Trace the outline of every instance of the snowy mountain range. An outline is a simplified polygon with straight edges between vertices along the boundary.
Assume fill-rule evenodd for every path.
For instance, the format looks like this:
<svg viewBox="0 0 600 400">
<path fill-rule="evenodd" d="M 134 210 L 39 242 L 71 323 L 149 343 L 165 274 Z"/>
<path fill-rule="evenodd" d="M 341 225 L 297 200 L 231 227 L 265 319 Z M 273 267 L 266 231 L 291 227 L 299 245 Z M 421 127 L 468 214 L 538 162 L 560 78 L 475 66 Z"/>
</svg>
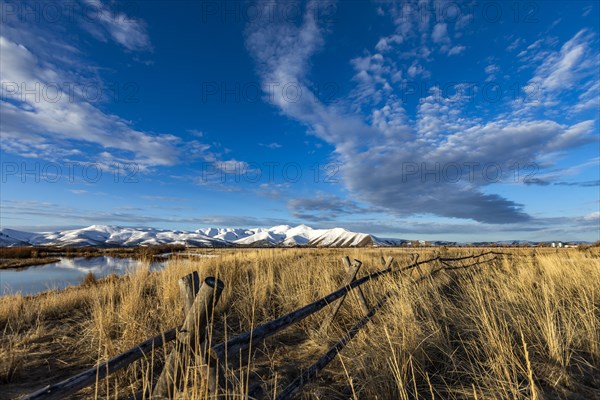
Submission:
<svg viewBox="0 0 600 400">
<path fill-rule="evenodd" d="M 101 247 L 144 246 L 164 244 L 185 245 L 193 247 L 258 246 L 281 246 L 285 247 L 298 246 L 339 247 L 396 246 L 408 242 L 401 239 L 383 239 L 369 234 L 352 232 L 342 228 L 324 229 L 314 229 L 305 225 L 291 226 L 281 225 L 270 228 L 243 229 L 239 228 L 204 228 L 193 231 L 163 230 L 148 228 L 132 228 L 113 226 L 93 225 L 85 228 L 52 232 L 33 233 L 9 229 L 0 229 L 0 247 L 36 245 L 43 246 L 97 246 Z"/>
<path fill-rule="evenodd" d="M 136 228 L 100 225 L 93 225 L 85 228 L 51 232 L 32 233 L 10 229 L 0 229 L 0 247 L 27 246 L 83 247 L 87 246 L 104 247 L 145 246 L 171 244 L 193 247 L 230 247 L 234 246 L 251 247 L 283 247 L 304 246 L 327 247 L 381 247 L 420 244 L 427 243 L 422 241 L 378 237 L 370 234 L 349 231 L 343 228 L 321 229 L 314 229 L 305 225 L 291 226 L 281 225 L 270 228 L 204 228 L 193 231 L 165 230 L 150 228 Z M 522 240 L 505 240 L 507 241 L 462 243 L 442 241 L 426 242 L 435 246 L 484 246 L 497 245 L 520 246 L 534 246 L 541 243 L 549 245 L 553 242 L 537 242 Z M 579 241 L 561 242 L 571 245 L 587 243 Z"/>
</svg>

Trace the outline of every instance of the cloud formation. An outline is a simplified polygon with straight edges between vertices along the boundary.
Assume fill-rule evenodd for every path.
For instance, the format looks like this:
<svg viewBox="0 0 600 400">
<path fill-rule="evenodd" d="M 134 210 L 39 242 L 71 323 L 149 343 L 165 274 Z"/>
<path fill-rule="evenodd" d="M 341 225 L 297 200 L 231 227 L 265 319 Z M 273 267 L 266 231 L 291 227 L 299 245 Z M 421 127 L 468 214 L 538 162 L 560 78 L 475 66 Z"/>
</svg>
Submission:
<svg viewBox="0 0 600 400">
<path fill-rule="evenodd" d="M 89 9 L 82 8 L 82 12 L 88 15 L 87 17 L 80 17 L 80 24 L 91 34 L 99 40 L 104 41 L 111 39 L 129 51 L 135 52 L 146 51 L 151 51 L 152 47 L 145 22 L 132 16 L 127 14 L 124 10 L 118 10 L 123 4 L 115 3 L 110 6 L 104 3 L 100 0 L 84 0 L 83 4 Z M 88 18 L 91 14 L 94 18 Z M 137 3 L 130 3 L 129 4 L 134 5 Z"/>
<path fill-rule="evenodd" d="M 26 47 L 4 36 L 0 36 L 0 50 L 3 56 L 0 62 L 2 91 L 2 106 L 0 112 L 2 120 L 2 136 L 4 150 L 26 155 L 32 155 L 47 159 L 78 154 L 66 142 L 75 141 L 92 143 L 108 150 L 113 149 L 135 155 L 132 160 L 142 165 L 171 165 L 176 161 L 179 153 L 176 147 L 178 138 L 170 134 L 153 135 L 136 130 L 120 117 L 106 113 L 84 99 L 78 98 L 63 88 L 64 83 L 70 81 L 59 67 L 46 60 L 41 60 Z"/>
<path fill-rule="evenodd" d="M 290 220 L 275 218 L 261 218 L 248 216 L 222 215 L 187 216 L 177 215 L 166 216 L 149 214 L 147 210 L 135 207 L 126 209 L 113 208 L 106 210 L 91 210 L 75 207 L 68 207 L 50 202 L 34 201 L 19 201 L 3 200 L 1 206 L 3 224 L 9 223 L 12 227 L 19 229 L 20 220 L 31 221 L 22 217 L 32 217 L 36 219 L 42 217 L 46 220 L 57 221 L 68 221 L 69 226 L 76 226 L 73 224 L 96 224 L 100 220 L 104 224 L 124 224 L 128 226 L 154 226 L 158 224 L 171 224 L 179 228 L 182 224 L 194 224 L 200 227 L 209 226 L 241 227 L 260 226 L 272 226 L 288 224 Z M 21 217 L 13 217 L 17 214 Z"/>
<path fill-rule="evenodd" d="M 369 211 L 350 200 L 341 198 L 334 195 L 323 193 L 318 193 L 314 196 L 309 198 L 296 198 L 289 200 L 287 205 L 294 217 L 311 221 L 331 221 L 341 216 L 345 216 L 353 214 L 361 213 Z"/>
<path fill-rule="evenodd" d="M 295 103 L 276 95 L 269 99 L 285 115 L 306 125 L 309 133 L 317 136 L 335 147 L 335 155 L 342 164 L 343 183 L 355 198 L 399 216 L 425 214 L 473 220 L 493 224 L 524 222 L 531 218 L 520 204 L 488 191 L 486 187 L 494 183 L 507 181 L 511 165 L 525 166 L 535 162 L 538 158 L 588 142 L 592 139 L 594 121 L 586 120 L 565 124 L 549 119 L 525 118 L 518 113 L 498 115 L 486 120 L 468 115 L 465 106 L 468 96 L 444 96 L 440 88 L 434 87 L 419 102 L 415 121 L 407 119 L 403 103 L 394 93 L 394 77 L 415 76 L 416 60 L 405 70 L 397 66 L 391 58 L 380 52 L 352 60 L 356 73 L 357 90 L 345 108 L 343 104 L 326 105 L 313 100 L 314 96 L 305 96 Z M 302 93 L 311 93 L 308 72 L 311 58 L 323 46 L 326 29 L 319 26 L 312 11 L 318 5 L 314 1 L 308 3 L 301 24 L 294 24 L 284 21 L 265 23 L 254 21 L 248 25 L 246 41 L 248 50 L 254 58 L 264 85 L 270 82 L 302 82 Z M 426 61 L 435 47 L 443 53 L 448 45 L 448 27 L 425 20 L 417 22 L 403 17 L 397 23 L 395 34 L 400 36 L 392 41 L 388 35 L 379 40 L 374 50 L 390 50 L 391 42 L 404 44 L 415 35 L 412 28 L 416 27 L 429 40 L 423 41 L 410 53 L 417 60 Z M 559 75 L 567 77 L 576 76 L 578 67 L 570 61 L 579 53 L 577 44 L 586 36 L 579 32 L 561 51 L 562 67 L 554 70 L 543 66 L 550 62 L 544 59 L 535 76 L 545 76 L 552 89 Z M 448 175 L 451 166 L 453 175 Z"/>
<path fill-rule="evenodd" d="M 140 99 L 127 97 L 128 93 L 137 89 L 135 82 L 105 83 L 100 72 L 103 68 L 88 59 L 76 41 L 67 42 L 59 33 L 66 29 L 77 29 L 78 23 L 100 41 L 110 38 L 129 51 L 149 50 L 151 46 L 143 21 L 132 17 L 119 10 L 120 4 L 107 5 L 97 0 L 86 0 L 74 9 L 73 19 L 64 17 L 53 23 L 41 20 L 39 24 L 33 24 L 16 16 L 7 16 L 0 38 L 0 130 L 3 150 L 25 157 L 53 161 L 91 162 L 109 165 L 113 163 L 136 163 L 141 172 L 153 167 L 170 166 L 199 159 L 208 162 L 218 162 L 222 154 L 211 145 L 201 142 L 202 131 L 190 130 L 191 140 L 186 140 L 173 134 L 149 132 L 136 129 L 130 121 L 105 110 L 106 103 L 135 102 Z"/>
</svg>

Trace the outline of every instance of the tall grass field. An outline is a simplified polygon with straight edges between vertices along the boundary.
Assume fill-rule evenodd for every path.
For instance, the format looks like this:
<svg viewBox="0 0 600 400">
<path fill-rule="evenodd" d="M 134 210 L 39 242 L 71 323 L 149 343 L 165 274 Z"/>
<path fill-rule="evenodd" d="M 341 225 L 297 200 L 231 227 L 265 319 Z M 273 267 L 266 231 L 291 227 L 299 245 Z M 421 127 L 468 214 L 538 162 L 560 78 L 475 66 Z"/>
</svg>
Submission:
<svg viewBox="0 0 600 400">
<path fill-rule="evenodd" d="M 392 289 L 394 296 L 324 370 L 303 389 L 301 399 L 600 399 L 600 248 L 580 249 L 501 249 L 507 253 L 486 264 L 438 274 L 434 277 L 414 284 L 419 272 L 384 276 L 361 287 L 370 306 Z M 410 264 L 418 252 L 421 261 L 439 252 L 450 257 L 480 253 L 482 249 L 430 248 L 297 249 L 224 249 L 213 252 L 216 257 L 173 258 L 161 272 L 137 271 L 122 277 L 113 276 L 99 280 L 90 277 L 79 286 L 32 296 L 7 296 L 0 298 L 0 399 L 17 399 L 48 384 L 58 382 L 108 359 L 157 334 L 183 324 L 184 312 L 177 280 L 195 270 L 203 277 L 216 276 L 226 284 L 217 306 L 209 340 L 215 344 L 307 304 L 339 288 L 346 274 L 343 256 L 362 261 L 359 277 L 383 268 L 381 258 L 392 256 L 399 266 Z M 356 293 L 350 293 L 330 329 L 319 329 L 330 308 L 326 308 L 263 342 L 253 343 L 251 349 L 231 358 L 225 369 L 228 398 L 248 398 L 259 392 L 261 398 L 273 399 L 294 379 L 329 349 L 363 314 Z M 145 358 L 77 393 L 72 399 L 126 399 L 154 383 L 171 343 Z M 209 397 L 202 367 L 190 368 L 178 396 L 182 399 L 204 399 Z M 424 267 L 421 274 L 440 266 L 434 264 Z"/>
</svg>

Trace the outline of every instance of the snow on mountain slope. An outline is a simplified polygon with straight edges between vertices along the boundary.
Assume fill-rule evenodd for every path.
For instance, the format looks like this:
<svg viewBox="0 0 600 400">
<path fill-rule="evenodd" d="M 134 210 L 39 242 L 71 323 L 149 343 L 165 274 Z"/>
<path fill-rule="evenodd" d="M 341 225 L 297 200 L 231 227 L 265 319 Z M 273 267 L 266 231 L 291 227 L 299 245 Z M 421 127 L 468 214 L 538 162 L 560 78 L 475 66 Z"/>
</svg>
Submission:
<svg viewBox="0 0 600 400">
<path fill-rule="evenodd" d="M 284 246 L 299 246 L 308 244 L 310 240 L 306 237 L 301 235 L 293 235 L 285 238 L 281 243 Z"/>
<path fill-rule="evenodd" d="M 241 245 L 276 245 L 281 243 L 285 238 L 285 234 L 272 232 L 268 231 L 259 230 L 259 231 L 251 235 L 241 239 L 235 240 L 234 243 Z"/>
<path fill-rule="evenodd" d="M 2 229 L 0 232 L 0 246 L 4 247 L 11 246 L 28 245 L 31 241 L 36 235 L 35 233 L 24 232 L 16 230 L 10 229 Z"/>
<path fill-rule="evenodd" d="M 0 247 L 16 246 L 29 245 L 30 233 L 21 232 L 9 229 L 4 229 L 0 234 Z M 25 233 L 27 235 L 21 235 Z"/>
<path fill-rule="evenodd" d="M 99 225 L 94 225 L 84 228 L 53 232 L 31 233 L 8 229 L 0 230 L 0 246 L 39 245 L 68 246 L 143 246 L 165 244 L 189 245 L 194 247 L 213 246 L 316 246 L 333 247 L 366 246 L 389 246 L 399 244 L 405 241 L 397 239 L 382 239 L 363 233 L 352 232 L 342 228 L 324 229 L 314 229 L 305 225 L 300 225 L 293 227 L 282 225 L 269 228 L 255 228 L 251 229 L 231 228 L 204 228 L 193 231 L 180 231 L 162 230 L 150 228 L 133 228 Z"/>
<path fill-rule="evenodd" d="M 218 239 L 231 242 L 235 240 L 247 237 L 255 233 L 246 229 L 234 228 L 204 228 L 194 231 L 197 233 L 199 233 L 207 237 L 212 238 Z"/>
<path fill-rule="evenodd" d="M 375 244 L 371 235 L 352 232 L 342 228 L 334 228 L 325 231 L 318 236 L 312 239 L 308 243 L 309 246 L 329 247 L 346 247 L 367 246 L 371 246 Z"/>
</svg>

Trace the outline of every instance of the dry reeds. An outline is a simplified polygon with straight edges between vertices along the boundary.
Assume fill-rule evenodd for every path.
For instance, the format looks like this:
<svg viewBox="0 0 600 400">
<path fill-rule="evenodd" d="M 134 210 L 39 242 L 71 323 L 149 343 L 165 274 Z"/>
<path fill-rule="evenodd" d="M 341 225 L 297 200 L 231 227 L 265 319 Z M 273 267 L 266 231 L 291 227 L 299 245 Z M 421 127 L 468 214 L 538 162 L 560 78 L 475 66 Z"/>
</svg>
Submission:
<svg viewBox="0 0 600 400">
<path fill-rule="evenodd" d="M 420 273 L 389 276 L 362 286 L 369 304 L 376 304 L 383 294 L 393 290 L 396 294 L 386 305 L 304 392 L 309 398 L 452 399 L 485 399 L 600 398 L 600 262 L 597 249 L 525 250 L 509 249 L 513 257 L 501 257 L 489 265 L 439 274 L 433 279 L 414 284 Z M 209 339 L 213 345 L 311 302 L 337 289 L 347 273 L 341 258 L 346 255 L 363 262 L 362 275 L 382 268 L 381 256 L 392 256 L 402 265 L 408 265 L 418 251 L 422 260 L 431 255 L 431 249 L 288 249 L 226 250 L 215 251 L 216 258 L 172 259 L 165 270 L 155 273 L 141 270 L 124 277 L 106 279 L 90 285 L 29 297 L 15 296 L 0 298 L 0 397 L 11 398 L 56 381 L 113 356 L 150 337 L 181 324 L 184 317 L 177 279 L 197 269 L 201 277 L 215 276 L 225 283 Z M 358 298 L 349 295 L 331 327 L 325 334 L 318 329 L 326 311 L 316 314 L 234 357 L 226 367 L 226 385 L 235 398 L 259 391 L 267 398 L 273 398 L 304 369 L 313 363 L 363 315 Z M 168 347 L 79 393 L 80 398 L 108 397 L 124 399 L 152 384 L 160 370 L 160 362 L 172 347 Z M 208 393 L 199 367 L 189 370 L 181 390 L 182 399 L 205 399 Z M 472 250 L 449 248 L 444 251 L 447 256 L 471 254 Z"/>
</svg>

